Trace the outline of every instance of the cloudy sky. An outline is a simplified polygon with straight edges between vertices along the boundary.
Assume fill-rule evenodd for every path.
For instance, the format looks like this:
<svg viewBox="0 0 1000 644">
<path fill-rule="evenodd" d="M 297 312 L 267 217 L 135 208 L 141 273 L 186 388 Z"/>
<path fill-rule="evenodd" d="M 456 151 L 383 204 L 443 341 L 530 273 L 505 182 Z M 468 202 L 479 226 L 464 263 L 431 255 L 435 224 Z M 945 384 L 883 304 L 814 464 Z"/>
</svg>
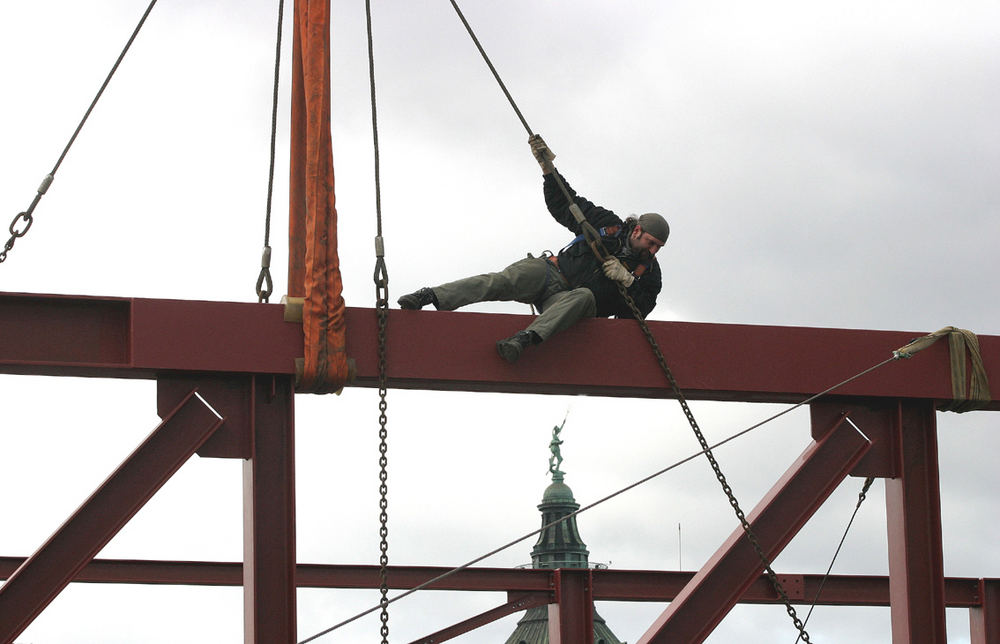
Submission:
<svg viewBox="0 0 1000 644">
<path fill-rule="evenodd" d="M 666 283 L 654 320 L 930 331 L 949 325 L 1000 335 L 1000 307 L 990 286 L 1000 231 L 1000 6 L 995 2 L 802 2 L 523 0 L 465 2 L 464 10 L 528 121 L 558 155 L 555 163 L 582 194 L 623 214 L 659 210 L 674 231 L 660 258 Z M 176 0 L 159 3 L 35 213 L 35 224 L 0 267 L 1 291 L 254 302 L 265 209 L 276 3 L 257 0 Z M 392 299 L 418 287 L 501 267 L 529 252 L 560 248 L 568 235 L 546 215 L 525 132 L 447 2 L 373 2 L 384 227 Z M 389 396 L 390 560 L 397 564 L 458 565 L 538 527 L 551 428 L 567 415 L 563 469 L 578 501 L 588 503 L 695 452 L 696 442 L 673 401 L 392 391 Z M 154 383 L 1 376 L 0 555 L 29 555 L 156 424 Z M 0 35 L 3 99 L 0 103 L 0 216 L 5 223 L 30 203 L 146 6 L 136 0 L 6 2 Z M 348 389 L 341 397 L 297 397 L 298 551 L 301 563 L 376 563 L 378 558 L 377 397 L 372 390 Z M 592 560 L 623 569 L 697 569 L 737 524 L 706 463 L 699 459 L 579 518 Z M 243 637 L 240 589 L 73 585 L 23 634 L 22 642 L 237 642 Z M 371 127 L 363 2 L 333 1 L 333 138 L 345 297 L 350 306 L 372 306 L 375 220 Z M 102 557 L 239 561 L 242 553 L 240 467 L 237 462 L 194 459 L 103 550 Z M 993 458 L 1000 446 L 992 414 L 939 414 L 945 570 L 951 576 L 1000 577 Z M 808 412 L 802 408 L 718 451 L 717 457 L 746 509 L 752 507 L 809 442 Z M 820 573 L 827 568 L 862 483 L 849 478 L 775 563 L 778 571 Z M 393 605 L 391 640 L 409 641 L 506 601 L 501 594 L 425 593 Z M 848 538 L 835 573 L 886 574 L 885 497 L 877 481 Z M 818 608 L 808 626 L 814 642 L 887 642 L 890 616 L 885 609 Z M 276 296 L 285 292 L 290 5 L 287 11 L 273 232 Z M 302 590 L 299 595 L 299 635 L 305 638 L 374 604 L 378 593 Z M 780 606 L 736 608 L 708 641 L 793 642 L 796 634 Z M 772 405 L 697 403 L 692 406 L 710 441 L 719 440 L 783 409 Z M 664 605 L 603 603 L 598 608 L 620 638 L 635 642 Z M 372 615 L 320 641 L 377 642 L 378 618 Z M 512 616 L 456 641 L 502 642 L 517 620 Z M 530 561 L 531 540 L 483 563 L 513 567 Z M 967 610 L 948 610 L 950 642 L 968 642 Z M 528 313 L 522 305 L 482 305 L 471 310 Z"/>
</svg>

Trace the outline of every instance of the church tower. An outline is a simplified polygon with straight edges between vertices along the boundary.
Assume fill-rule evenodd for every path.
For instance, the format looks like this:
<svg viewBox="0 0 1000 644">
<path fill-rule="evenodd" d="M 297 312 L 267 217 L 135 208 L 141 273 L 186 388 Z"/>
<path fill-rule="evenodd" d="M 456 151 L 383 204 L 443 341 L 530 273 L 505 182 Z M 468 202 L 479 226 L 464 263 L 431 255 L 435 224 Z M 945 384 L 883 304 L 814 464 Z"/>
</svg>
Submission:
<svg viewBox="0 0 1000 644">
<path fill-rule="evenodd" d="M 562 442 L 558 436 L 566 420 L 562 425 L 554 427 L 550 447 L 551 453 L 549 470 L 552 476 L 552 482 L 544 491 L 541 503 L 537 506 L 542 516 L 542 530 L 532 550 L 532 567 L 552 569 L 561 568 L 590 568 L 588 557 L 589 552 L 579 533 L 576 516 L 561 520 L 579 509 L 579 505 L 575 500 L 571 489 L 564 482 L 565 473 L 559 469 L 562 460 L 560 449 Z M 527 610 L 505 644 L 549 644 L 548 606 L 537 606 Z M 626 644 L 615 636 L 595 610 L 594 615 L 595 644 Z"/>
</svg>

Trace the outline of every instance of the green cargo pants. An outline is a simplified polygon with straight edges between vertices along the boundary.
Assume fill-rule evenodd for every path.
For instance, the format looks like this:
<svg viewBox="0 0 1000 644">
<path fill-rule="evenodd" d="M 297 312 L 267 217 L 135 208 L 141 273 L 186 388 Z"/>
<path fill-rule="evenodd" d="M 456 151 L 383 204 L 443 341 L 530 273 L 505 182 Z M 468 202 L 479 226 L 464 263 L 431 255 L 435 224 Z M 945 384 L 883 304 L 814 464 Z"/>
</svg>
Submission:
<svg viewBox="0 0 1000 644">
<path fill-rule="evenodd" d="M 525 330 L 534 332 L 543 340 L 567 328 L 584 317 L 593 317 L 596 313 L 596 304 L 592 291 L 583 287 L 571 289 L 565 278 L 554 264 L 546 259 L 530 257 L 516 262 L 499 272 L 483 274 L 454 281 L 433 288 L 439 310 L 453 310 L 468 304 L 486 301 L 516 301 L 533 305 L 541 312 Z"/>
</svg>

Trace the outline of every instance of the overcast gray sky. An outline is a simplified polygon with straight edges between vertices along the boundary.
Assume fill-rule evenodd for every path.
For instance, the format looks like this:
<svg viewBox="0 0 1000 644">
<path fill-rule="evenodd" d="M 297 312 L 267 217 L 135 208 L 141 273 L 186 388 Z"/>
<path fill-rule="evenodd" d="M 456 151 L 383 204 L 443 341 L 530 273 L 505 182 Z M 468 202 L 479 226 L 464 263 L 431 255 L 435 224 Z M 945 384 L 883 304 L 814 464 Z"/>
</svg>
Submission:
<svg viewBox="0 0 1000 644">
<path fill-rule="evenodd" d="M 510 0 L 504 3 L 464 2 L 463 9 L 528 120 L 558 155 L 556 163 L 581 194 L 624 215 L 658 209 L 671 221 L 672 237 L 660 256 L 666 284 L 652 319 L 903 330 L 919 335 L 949 325 L 1000 335 L 1000 306 L 993 294 L 1000 216 L 1000 6 L 995 2 L 797 2 Z M 276 2 L 177 0 L 160 2 L 36 211 L 34 225 L 0 268 L 1 291 L 253 301 L 263 235 Z M 540 176 L 519 123 L 447 2 L 373 2 L 385 236 L 391 299 L 418 287 L 501 267 L 529 252 L 560 248 L 568 235 L 543 209 Z M 397 564 L 458 565 L 538 527 L 550 431 L 569 411 L 562 465 L 579 502 L 588 503 L 692 453 L 697 445 L 675 403 L 575 397 L 389 392 L 390 560 Z M 0 555 L 29 555 L 157 423 L 153 383 L 1 376 Z M 0 33 L 3 97 L 0 103 L 0 218 L 5 222 L 28 206 L 146 6 L 142 1 L 6 3 Z M 300 562 L 377 563 L 377 397 L 372 390 L 349 389 L 339 397 L 297 396 L 298 550 Z M 706 463 L 700 459 L 579 518 L 593 560 L 624 569 L 697 569 L 737 524 Z M 25 633 L 22 642 L 237 642 L 243 637 L 240 589 L 71 585 Z M 333 140 L 345 297 L 350 306 L 372 306 L 375 220 L 364 3 L 333 0 Z M 103 557 L 209 560 L 241 559 L 240 464 L 195 458 L 107 545 Z M 946 575 L 998 577 L 994 456 L 1000 448 L 992 414 L 939 414 Z M 718 459 L 746 509 L 752 507 L 808 443 L 808 412 L 800 409 L 718 451 Z M 775 563 L 779 572 L 825 571 L 862 484 L 849 478 Z M 409 641 L 506 601 L 502 594 L 426 593 L 393 605 L 391 640 Z M 887 573 L 883 485 L 877 482 L 844 546 L 835 573 Z M 819 608 L 808 624 L 814 641 L 874 644 L 889 640 L 888 610 Z M 285 292 L 290 2 L 287 10 L 274 223 L 276 297 Z M 708 641 L 794 642 L 795 632 L 781 606 L 736 608 Z M 377 602 L 377 593 L 306 590 L 299 593 L 299 637 L 317 632 Z M 781 410 L 771 405 L 696 403 L 693 408 L 710 440 L 719 440 Z M 602 603 L 599 610 L 619 637 L 634 642 L 663 609 L 661 604 Z M 378 618 L 372 615 L 320 641 L 377 642 Z M 518 618 L 510 617 L 455 641 L 502 642 Z M 483 564 L 512 567 L 530 561 L 531 539 Z M 967 611 L 949 610 L 949 642 L 968 642 Z M 528 313 L 521 305 L 481 305 L 470 310 Z"/>
</svg>

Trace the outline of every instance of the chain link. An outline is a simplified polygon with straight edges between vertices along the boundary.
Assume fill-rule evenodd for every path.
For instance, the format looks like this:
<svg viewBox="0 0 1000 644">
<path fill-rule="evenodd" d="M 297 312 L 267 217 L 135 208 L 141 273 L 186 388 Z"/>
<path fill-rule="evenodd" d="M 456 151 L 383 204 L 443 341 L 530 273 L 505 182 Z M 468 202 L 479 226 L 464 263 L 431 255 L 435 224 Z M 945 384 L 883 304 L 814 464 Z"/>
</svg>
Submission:
<svg viewBox="0 0 1000 644">
<path fill-rule="evenodd" d="M 624 286 L 618 283 L 619 292 L 633 314 L 655 354 L 656 358 L 672 389 L 695 435 L 743 529 L 748 540 L 764 566 L 766 574 L 775 591 L 785 606 L 788 614 L 800 635 L 800 640 L 807 643 L 811 641 L 803 623 L 798 616 L 761 546 L 722 471 L 689 406 L 674 377 L 656 340 L 638 308 Z"/>
<path fill-rule="evenodd" d="M 388 581 L 387 577 L 388 563 L 388 544 L 387 453 L 387 340 L 386 336 L 387 328 L 389 299 L 388 294 L 388 277 L 383 257 L 378 255 L 374 276 L 376 288 L 376 310 L 378 321 L 378 386 L 379 398 L 379 455 L 379 488 L 380 582 L 381 608 L 380 615 L 382 644 L 388 644 Z"/>
<path fill-rule="evenodd" d="M 0 263 L 6 260 L 8 252 L 12 249 L 17 239 L 24 236 L 30 228 L 33 222 L 33 216 L 27 211 L 22 211 L 13 218 L 8 229 L 10 234 L 10 238 L 5 243 L 2 251 L 0 251 Z M 21 230 L 17 228 L 18 222 L 22 220 L 26 223 Z"/>
<path fill-rule="evenodd" d="M 0 253 L 0 263 L 4 262 L 17 239 L 25 235 L 33 222 L 32 214 L 41 199 L 53 181 L 55 175 L 102 95 L 155 5 L 158 0 L 151 0 L 145 11 L 96 95 L 63 150 L 51 171 L 44 178 L 36 194 L 27 210 L 20 213 L 13 220 L 9 228 L 11 236 L 4 245 L 3 249 Z M 22 230 L 14 230 L 19 219 L 23 219 L 27 224 Z"/>
</svg>

